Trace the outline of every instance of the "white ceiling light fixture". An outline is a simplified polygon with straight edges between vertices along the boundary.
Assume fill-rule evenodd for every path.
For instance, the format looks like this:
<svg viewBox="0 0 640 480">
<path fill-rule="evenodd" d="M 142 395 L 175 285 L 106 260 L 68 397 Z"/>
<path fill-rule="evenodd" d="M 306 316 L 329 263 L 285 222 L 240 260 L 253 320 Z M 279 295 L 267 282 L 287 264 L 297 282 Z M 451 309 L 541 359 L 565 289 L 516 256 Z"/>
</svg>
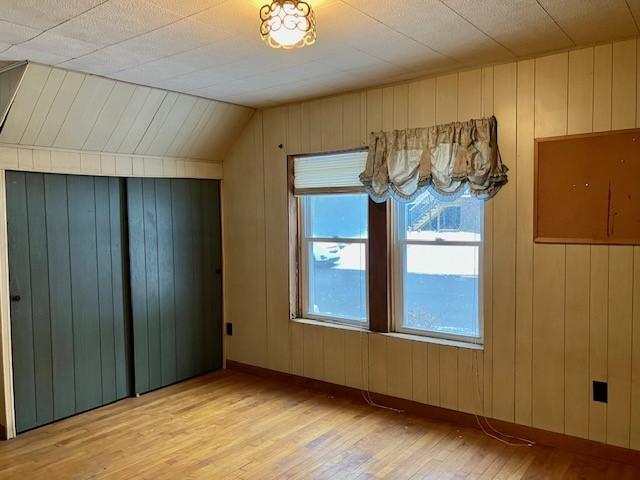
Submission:
<svg viewBox="0 0 640 480">
<path fill-rule="evenodd" d="M 270 47 L 287 49 L 298 48 L 313 44 L 316 40 L 315 17 L 313 10 L 308 2 L 297 0 L 273 0 L 272 2 L 261 7 L 260 12 L 261 25 L 260 32 L 263 39 Z"/>
</svg>

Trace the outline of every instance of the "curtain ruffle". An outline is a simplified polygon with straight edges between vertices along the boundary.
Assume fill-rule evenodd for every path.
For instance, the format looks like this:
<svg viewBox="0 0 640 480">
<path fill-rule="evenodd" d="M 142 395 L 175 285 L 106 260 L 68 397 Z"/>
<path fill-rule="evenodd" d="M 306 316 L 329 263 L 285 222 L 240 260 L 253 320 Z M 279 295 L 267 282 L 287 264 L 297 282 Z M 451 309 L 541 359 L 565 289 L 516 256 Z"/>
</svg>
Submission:
<svg viewBox="0 0 640 480">
<path fill-rule="evenodd" d="M 454 196 L 461 191 L 464 185 L 468 184 L 470 193 L 478 198 L 489 199 L 507 182 L 507 167 L 502 164 L 497 142 L 497 124 L 496 117 L 484 118 L 429 127 L 371 133 L 366 168 L 359 178 L 372 199 L 377 202 L 385 202 L 390 196 L 402 201 L 410 201 L 426 187 L 439 196 Z"/>
</svg>

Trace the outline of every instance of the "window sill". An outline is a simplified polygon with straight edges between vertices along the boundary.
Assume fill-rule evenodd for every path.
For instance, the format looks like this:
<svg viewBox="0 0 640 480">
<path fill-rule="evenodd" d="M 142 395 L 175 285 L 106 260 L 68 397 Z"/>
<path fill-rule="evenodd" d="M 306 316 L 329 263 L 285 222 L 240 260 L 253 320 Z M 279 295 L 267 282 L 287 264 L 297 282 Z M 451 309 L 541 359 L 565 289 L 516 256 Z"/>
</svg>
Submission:
<svg viewBox="0 0 640 480">
<path fill-rule="evenodd" d="M 366 328 L 361 327 L 354 325 L 343 324 L 317 320 L 305 318 L 294 318 L 290 321 L 297 323 L 330 328 L 353 331 L 368 333 L 373 333 Z"/>
<path fill-rule="evenodd" d="M 441 338 L 395 332 L 383 333 L 374 332 L 366 328 L 355 326 L 321 321 L 303 318 L 294 318 L 290 320 L 296 323 L 344 330 L 360 332 L 373 335 L 378 335 L 412 341 L 462 348 L 479 351 L 484 351 L 484 344 Z"/>
</svg>

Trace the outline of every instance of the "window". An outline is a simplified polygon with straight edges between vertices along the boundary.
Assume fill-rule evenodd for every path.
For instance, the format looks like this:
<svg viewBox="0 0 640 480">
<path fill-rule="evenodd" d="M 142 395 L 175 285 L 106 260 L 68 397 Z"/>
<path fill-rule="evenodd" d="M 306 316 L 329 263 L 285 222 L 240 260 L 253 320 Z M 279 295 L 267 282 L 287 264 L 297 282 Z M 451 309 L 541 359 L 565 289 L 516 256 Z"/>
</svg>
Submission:
<svg viewBox="0 0 640 480">
<path fill-rule="evenodd" d="M 292 267 L 290 271 L 292 290 L 292 316 L 354 325 L 380 332 L 398 332 L 478 343 L 482 340 L 482 249 L 484 214 L 484 203 L 465 190 L 457 197 L 443 201 L 426 191 L 409 203 L 389 202 L 382 204 L 373 203 L 362 189 L 358 177 L 366 162 L 366 151 L 295 157 L 290 159 L 290 176 L 293 180 L 290 199 L 292 242 Z"/>
<path fill-rule="evenodd" d="M 368 322 L 368 286 L 367 263 L 368 233 L 368 197 L 363 191 L 358 179 L 366 160 L 366 152 L 359 151 L 350 153 L 295 157 L 294 162 L 294 178 L 295 208 L 298 213 L 298 306 L 300 316 L 317 320 L 366 326 Z"/>
<path fill-rule="evenodd" d="M 360 324 L 367 322 L 368 303 L 366 266 L 367 248 L 367 194 L 340 194 L 306 195 L 300 198 L 303 230 L 301 249 L 303 289 L 303 312 L 306 317 L 355 323 Z"/>
<path fill-rule="evenodd" d="M 427 334 L 456 339 L 481 338 L 480 318 L 480 299 L 481 287 L 480 276 L 482 247 L 483 202 L 464 192 L 457 200 L 443 202 L 437 199 L 429 192 L 423 192 L 411 203 L 395 203 L 394 268 L 393 283 L 395 328 L 402 332 Z"/>
</svg>

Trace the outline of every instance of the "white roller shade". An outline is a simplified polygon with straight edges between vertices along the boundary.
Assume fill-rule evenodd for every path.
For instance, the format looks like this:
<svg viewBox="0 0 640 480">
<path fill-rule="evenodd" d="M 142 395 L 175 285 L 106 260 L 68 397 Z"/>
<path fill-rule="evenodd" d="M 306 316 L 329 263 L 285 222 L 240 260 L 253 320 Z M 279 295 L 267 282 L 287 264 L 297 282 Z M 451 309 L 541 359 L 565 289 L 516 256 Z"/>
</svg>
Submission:
<svg viewBox="0 0 640 480">
<path fill-rule="evenodd" d="M 296 193 L 311 193 L 315 190 L 336 190 L 344 191 L 348 190 L 361 191 L 363 186 L 359 179 L 359 175 L 364 170 L 367 158 L 367 151 L 352 152 L 298 157 L 294 158 L 294 185 Z"/>
</svg>

